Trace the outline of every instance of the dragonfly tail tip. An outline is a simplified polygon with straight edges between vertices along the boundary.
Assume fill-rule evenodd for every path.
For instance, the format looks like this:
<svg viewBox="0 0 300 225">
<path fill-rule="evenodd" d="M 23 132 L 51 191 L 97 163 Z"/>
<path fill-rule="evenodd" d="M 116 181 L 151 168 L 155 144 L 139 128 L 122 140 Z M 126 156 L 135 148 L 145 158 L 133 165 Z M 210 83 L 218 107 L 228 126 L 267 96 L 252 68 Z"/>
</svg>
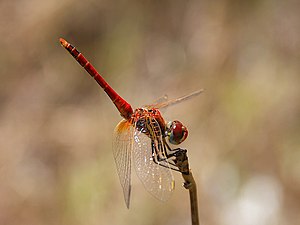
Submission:
<svg viewBox="0 0 300 225">
<path fill-rule="evenodd" d="M 62 46 L 65 47 L 66 47 L 68 43 L 67 42 L 65 39 L 61 38 L 59 40 Z"/>
</svg>

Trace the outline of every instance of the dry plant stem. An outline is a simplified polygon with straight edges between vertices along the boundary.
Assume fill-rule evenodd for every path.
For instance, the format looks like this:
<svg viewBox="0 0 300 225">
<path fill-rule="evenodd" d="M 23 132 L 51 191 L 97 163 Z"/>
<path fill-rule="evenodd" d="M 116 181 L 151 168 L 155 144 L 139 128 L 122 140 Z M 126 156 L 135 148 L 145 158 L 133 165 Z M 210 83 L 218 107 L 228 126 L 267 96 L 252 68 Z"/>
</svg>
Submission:
<svg viewBox="0 0 300 225">
<path fill-rule="evenodd" d="M 184 187 L 189 190 L 190 200 L 191 213 L 192 221 L 192 225 L 199 225 L 198 207 L 197 194 L 197 189 L 195 181 L 192 175 L 191 171 L 189 171 L 189 174 L 186 174 L 182 173 L 183 179 L 185 180 Z"/>
<path fill-rule="evenodd" d="M 197 198 L 197 189 L 196 184 L 191 171 L 189 168 L 189 166 L 187 154 L 187 150 L 183 149 L 177 149 L 177 151 L 174 155 L 176 159 L 174 161 L 176 165 L 181 173 L 184 180 L 184 187 L 189 190 L 190 199 L 191 215 L 192 221 L 192 225 L 199 225 L 198 203 Z"/>
</svg>

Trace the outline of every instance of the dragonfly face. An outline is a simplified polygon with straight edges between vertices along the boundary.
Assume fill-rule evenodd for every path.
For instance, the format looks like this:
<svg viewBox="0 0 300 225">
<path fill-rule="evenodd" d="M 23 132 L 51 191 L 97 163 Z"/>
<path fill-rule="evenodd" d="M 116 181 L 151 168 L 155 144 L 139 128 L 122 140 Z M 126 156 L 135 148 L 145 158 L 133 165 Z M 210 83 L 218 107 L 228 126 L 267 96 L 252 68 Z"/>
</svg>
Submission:
<svg viewBox="0 0 300 225">
<path fill-rule="evenodd" d="M 176 145 L 180 144 L 181 143 L 186 139 L 188 135 L 188 131 L 186 127 L 179 121 L 169 121 L 167 125 L 167 129 L 166 133 L 168 137 L 170 143 Z"/>
</svg>

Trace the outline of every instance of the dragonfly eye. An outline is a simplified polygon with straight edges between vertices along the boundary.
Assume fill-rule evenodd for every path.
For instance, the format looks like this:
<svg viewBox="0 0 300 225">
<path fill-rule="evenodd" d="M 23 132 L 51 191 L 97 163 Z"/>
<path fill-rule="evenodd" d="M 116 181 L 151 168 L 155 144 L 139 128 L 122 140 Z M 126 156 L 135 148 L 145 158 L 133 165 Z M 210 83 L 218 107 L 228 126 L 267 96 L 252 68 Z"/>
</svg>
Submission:
<svg viewBox="0 0 300 225">
<path fill-rule="evenodd" d="M 186 127 L 179 121 L 171 121 L 173 122 L 169 122 L 167 126 L 167 136 L 169 137 L 169 141 L 172 145 L 173 144 L 177 145 L 181 143 L 186 139 L 188 135 L 188 131 Z"/>
</svg>

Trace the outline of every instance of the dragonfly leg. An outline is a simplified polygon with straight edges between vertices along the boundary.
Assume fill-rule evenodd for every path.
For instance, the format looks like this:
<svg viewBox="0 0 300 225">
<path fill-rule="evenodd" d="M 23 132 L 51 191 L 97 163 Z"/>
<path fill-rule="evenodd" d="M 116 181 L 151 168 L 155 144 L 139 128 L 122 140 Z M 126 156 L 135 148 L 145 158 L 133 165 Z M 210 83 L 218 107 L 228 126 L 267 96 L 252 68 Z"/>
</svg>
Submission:
<svg viewBox="0 0 300 225">
<path fill-rule="evenodd" d="M 171 169 L 177 172 L 181 172 L 180 171 L 176 166 L 176 165 L 172 163 L 172 164 L 168 161 L 163 161 L 159 162 L 155 160 L 154 161 L 153 159 L 154 163 L 158 164 L 158 165 L 166 168 Z M 165 162 L 165 164 L 161 163 L 164 162 Z"/>
<path fill-rule="evenodd" d="M 177 163 L 179 159 L 182 155 L 186 155 L 186 150 L 180 148 L 172 149 L 172 152 L 174 153 L 169 154 L 167 153 L 167 149 L 165 148 L 169 148 L 159 142 L 161 144 L 158 144 L 158 149 L 156 146 L 153 140 L 152 143 L 152 148 L 153 162 L 159 165 L 160 166 L 171 169 L 178 172 L 180 172 L 182 171 L 178 168 Z"/>
<path fill-rule="evenodd" d="M 177 149 L 173 149 L 171 150 L 175 152 L 170 154 L 169 153 L 169 157 L 173 157 L 177 158 L 182 155 L 186 154 L 187 150 L 186 149 L 176 148 Z"/>
<path fill-rule="evenodd" d="M 177 149 L 172 149 L 173 153 L 169 154 L 168 157 L 169 157 L 168 160 L 169 165 L 172 165 L 173 168 L 176 168 L 176 171 L 178 171 L 182 173 L 189 173 L 189 168 L 187 155 L 187 151 L 186 149 L 176 148 Z"/>
<path fill-rule="evenodd" d="M 166 141 L 165 136 L 162 137 L 163 141 L 164 147 L 166 147 L 168 151 L 173 151 Z"/>
<path fill-rule="evenodd" d="M 154 160 L 158 161 L 156 162 L 165 161 L 167 159 L 167 155 L 163 144 L 162 145 L 161 141 L 158 141 L 157 139 L 157 141 L 151 140 L 152 155 Z"/>
<path fill-rule="evenodd" d="M 168 155 L 166 151 L 165 146 L 160 143 L 162 142 L 158 142 L 161 144 L 158 144 L 158 149 L 156 146 L 153 140 L 152 141 L 151 147 L 152 149 L 152 156 L 153 162 L 160 166 L 171 169 L 175 171 L 179 172 L 179 170 L 176 166 L 174 162 L 170 162 L 169 159 Z"/>
<path fill-rule="evenodd" d="M 187 150 L 185 149 L 177 148 L 175 152 L 171 154 L 173 158 L 174 156 L 173 162 L 174 162 L 176 166 L 182 174 L 189 174 L 190 170 L 189 169 L 188 158 L 186 152 L 187 154 Z"/>
</svg>

